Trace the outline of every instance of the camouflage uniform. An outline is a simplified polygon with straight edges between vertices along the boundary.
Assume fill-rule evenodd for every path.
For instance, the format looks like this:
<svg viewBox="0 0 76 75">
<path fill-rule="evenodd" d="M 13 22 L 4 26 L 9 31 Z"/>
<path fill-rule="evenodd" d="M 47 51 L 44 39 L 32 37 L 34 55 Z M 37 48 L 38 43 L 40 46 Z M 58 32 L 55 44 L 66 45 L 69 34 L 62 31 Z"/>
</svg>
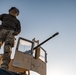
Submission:
<svg viewBox="0 0 76 75">
<path fill-rule="evenodd" d="M 14 39 L 15 39 L 13 35 L 12 34 L 13 31 L 11 30 L 2 29 L 0 32 L 0 38 L 3 43 L 5 40 L 4 49 L 3 62 L 3 64 L 1 64 L 1 67 L 6 68 L 8 68 L 8 65 L 10 61 L 11 49 L 13 46 L 14 48 Z"/>
<path fill-rule="evenodd" d="M 5 42 L 4 45 L 4 50 L 3 59 L 3 63 L 1 64 L 1 68 L 7 69 L 10 61 L 11 50 L 13 46 L 14 48 L 14 43 L 15 37 L 14 36 L 19 34 L 21 30 L 21 28 L 19 20 L 15 17 L 9 14 L 3 14 L 1 15 L 0 16 L 0 20 L 2 21 L 2 25 L 0 25 L 0 42 L 3 42 L 1 43 Z"/>
</svg>

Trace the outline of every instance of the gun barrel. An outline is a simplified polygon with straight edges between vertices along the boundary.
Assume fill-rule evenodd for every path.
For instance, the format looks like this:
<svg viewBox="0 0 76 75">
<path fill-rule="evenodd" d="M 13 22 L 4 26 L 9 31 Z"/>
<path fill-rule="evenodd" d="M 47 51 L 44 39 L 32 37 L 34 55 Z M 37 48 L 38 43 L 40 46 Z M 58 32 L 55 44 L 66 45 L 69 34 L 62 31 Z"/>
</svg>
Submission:
<svg viewBox="0 0 76 75">
<path fill-rule="evenodd" d="M 54 37 L 60 33 L 58 32 L 57 32 L 50 37 L 41 43 L 35 47 L 34 46 L 33 50 L 36 49 L 43 44 Z"/>
</svg>

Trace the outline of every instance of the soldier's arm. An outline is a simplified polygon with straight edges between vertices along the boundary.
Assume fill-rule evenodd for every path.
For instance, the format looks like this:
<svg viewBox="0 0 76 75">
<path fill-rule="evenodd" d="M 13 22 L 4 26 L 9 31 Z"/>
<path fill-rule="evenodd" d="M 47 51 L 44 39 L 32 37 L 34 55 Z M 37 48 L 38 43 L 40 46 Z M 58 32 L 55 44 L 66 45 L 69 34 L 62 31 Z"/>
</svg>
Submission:
<svg viewBox="0 0 76 75">
<path fill-rule="evenodd" d="M 21 27 L 20 20 L 17 26 L 17 29 L 18 35 L 21 31 Z"/>
<path fill-rule="evenodd" d="M 19 20 L 18 23 L 16 26 L 16 30 L 14 34 L 15 36 L 18 35 L 21 31 L 21 25 Z"/>
<path fill-rule="evenodd" d="M 3 16 L 6 14 L 1 14 L 0 17 L 1 22 L 3 20 Z"/>
<path fill-rule="evenodd" d="M 0 17 L 0 21 L 3 21 L 4 14 L 1 14 Z M 2 29 L 2 25 L 0 23 L 0 31 Z"/>
</svg>

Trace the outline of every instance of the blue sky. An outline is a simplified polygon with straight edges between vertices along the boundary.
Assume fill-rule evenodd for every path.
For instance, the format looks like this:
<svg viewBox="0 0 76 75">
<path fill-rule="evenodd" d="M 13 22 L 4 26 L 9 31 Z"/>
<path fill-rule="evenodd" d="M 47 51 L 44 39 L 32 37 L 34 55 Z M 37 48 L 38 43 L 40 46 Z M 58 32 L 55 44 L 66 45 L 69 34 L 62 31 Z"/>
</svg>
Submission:
<svg viewBox="0 0 76 75">
<path fill-rule="evenodd" d="M 17 38 L 20 37 L 24 37 L 24 38 L 32 40 L 32 38 L 36 37 L 35 38 L 40 40 L 40 42 L 41 42 L 47 38 L 49 37 L 56 32 L 59 32 L 60 34 L 54 38 L 43 45 L 41 46 L 47 51 L 48 55 L 47 71 L 47 75 L 76 75 L 76 45 L 75 47 L 76 43 L 76 1 L 74 0 L 0 0 L 0 14 L 4 13 L 8 13 L 8 9 L 13 6 L 17 7 L 20 11 L 20 16 L 19 14 L 18 18 L 21 22 L 22 31 L 21 32 L 17 37 Z"/>
</svg>

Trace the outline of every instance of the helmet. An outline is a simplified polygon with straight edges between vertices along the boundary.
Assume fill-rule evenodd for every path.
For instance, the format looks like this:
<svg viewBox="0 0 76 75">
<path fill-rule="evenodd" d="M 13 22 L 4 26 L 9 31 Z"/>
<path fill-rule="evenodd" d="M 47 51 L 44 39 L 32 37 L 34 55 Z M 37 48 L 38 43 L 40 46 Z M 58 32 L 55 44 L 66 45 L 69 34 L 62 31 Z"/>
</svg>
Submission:
<svg viewBox="0 0 76 75">
<path fill-rule="evenodd" d="M 18 14 L 19 16 L 19 9 L 15 8 L 17 7 L 12 7 L 9 9 L 9 13 L 11 10 L 15 10 Z"/>
</svg>

